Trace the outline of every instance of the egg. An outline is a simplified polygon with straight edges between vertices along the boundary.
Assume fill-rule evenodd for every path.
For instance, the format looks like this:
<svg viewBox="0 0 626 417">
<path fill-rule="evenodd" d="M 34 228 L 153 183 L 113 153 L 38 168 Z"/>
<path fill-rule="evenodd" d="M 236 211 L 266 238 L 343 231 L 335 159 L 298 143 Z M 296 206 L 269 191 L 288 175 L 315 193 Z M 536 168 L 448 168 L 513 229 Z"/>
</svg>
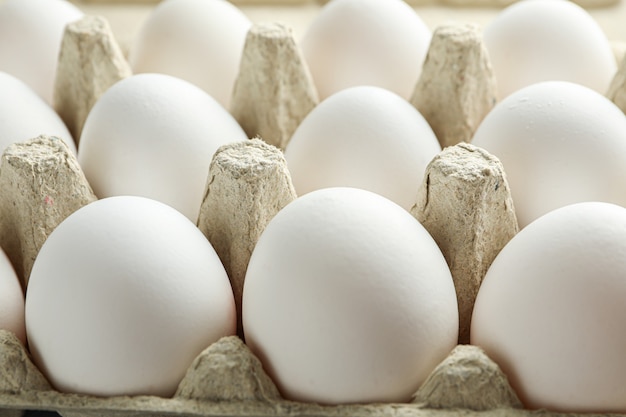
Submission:
<svg viewBox="0 0 626 417">
<path fill-rule="evenodd" d="M 202 88 L 226 108 L 229 108 L 232 91 L 238 71 L 246 36 L 252 22 L 237 8 L 228 1 L 220 0 L 166 0 L 157 5 L 142 25 L 138 33 L 131 43 L 129 61 L 134 73 L 158 72 L 173 75 L 193 83 Z"/>
<path fill-rule="evenodd" d="M 76 154 L 76 146 L 71 134 L 62 120 L 52 107 L 25 83 L 19 79 L 5 72 L 0 72 L 0 113 L 0 152 L 13 143 L 22 142 L 45 134 L 58 137 L 65 141 L 71 150 Z"/>
<path fill-rule="evenodd" d="M 19 279 L 8 257 L 4 251 L 0 248 L 0 329 L 12 331 L 22 343 L 26 346 L 25 313 L 25 307 L 24 296 Z"/>
<path fill-rule="evenodd" d="M 230 114 L 216 101 L 197 86 L 178 78 L 162 74 L 137 74 L 115 84 L 106 91 L 94 105 L 85 122 L 79 143 L 78 160 L 96 195 L 101 198 L 119 195 L 136 195 L 155 199 L 170 205 L 183 213 L 193 222 L 197 220 L 212 157 L 220 145 L 248 139 L 244 131 Z"/>
<path fill-rule="evenodd" d="M 234 334 L 236 320 L 234 299 L 227 275 L 214 249 L 198 228 L 179 212 L 164 204 L 143 197 L 121 196 L 103 199 L 84 206 L 65 219 L 49 236 L 43 245 L 34 263 L 26 296 L 26 328 L 31 351 L 37 364 L 57 390 L 101 396 L 126 395 L 148 395 L 171 396 L 193 360 L 202 350 L 221 337 Z"/>
<path fill-rule="evenodd" d="M 426 56 L 432 35 L 430 30 L 415 11 L 402 0 L 332 0 L 320 11 L 307 28 L 301 42 L 302 51 L 310 70 L 321 100 L 344 88 L 360 85 L 373 85 L 388 89 L 407 99 L 411 96 L 421 73 L 421 68 Z"/>
<path fill-rule="evenodd" d="M 418 188 L 423 178 L 426 166 L 441 150 L 438 140 L 424 117 L 404 99 L 392 92 L 379 87 L 367 86 L 350 87 L 336 93 L 322 102 L 310 112 L 297 128 L 285 149 L 285 155 L 296 192 L 300 195 L 322 188 L 337 186 L 357 187 L 378 193 L 409 210 L 415 202 Z"/>
<path fill-rule="evenodd" d="M 539 218 L 525 228 L 504 247 L 487 272 L 477 297 L 472 319 L 471 343 L 480 346 L 504 370 L 517 393 L 528 408 L 580 413 L 593 412 L 626 412 L 624 389 L 626 385 L 625 335 L 626 302 L 626 208 L 608 203 L 586 202 L 559 208 Z"/>
<path fill-rule="evenodd" d="M 617 70 L 617 63 L 609 41 L 599 25 L 587 11 L 573 2 L 565 0 L 525 0 L 517 2 L 501 11 L 484 29 L 484 42 L 489 54 L 497 82 L 499 94 L 501 99 L 521 88 L 538 82 L 556 80 L 568 81 L 581 84 L 593 89 L 602 94 L 606 92 Z"/>
<path fill-rule="evenodd" d="M 587 87 L 567 82 L 553 81 L 534 84 L 517 91 L 498 104 L 485 118 L 476 131 L 472 140 L 472 144 L 485 149 L 500 159 L 508 179 L 519 223 L 522 228 L 540 216 L 554 209 L 573 203 L 587 201 L 603 201 L 626 206 L 626 117 L 621 110 L 605 97 Z"/>
<path fill-rule="evenodd" d="M 370 402 L 407 402 L 435 366 L 448 355 L 456 344 L 458 336 L 458 308 L 451 273 L 439 248 L 423 226 L 404 209 L 387 199 L 369 191 L 352 188 L 337 187 L 319 190 L 298 198 L 278 212 L 266 227 L 253 251 L 245 277 L 242 306 L 243 327 L 246 343 L 259 358 L 285 397 L 292 400 L 330 404 Z"/>
<path fill-rule="evenodd" d="M 9 73 L 19 78 L 25 82 L 49 104 L 51 104 L 55 80 L 58 56 L 64 31 L 67 24 L 83 17 L 83 13 L 70 2 L 63 0 L 5 0 L 0 3 L 0 71 Z"/>
</svg>

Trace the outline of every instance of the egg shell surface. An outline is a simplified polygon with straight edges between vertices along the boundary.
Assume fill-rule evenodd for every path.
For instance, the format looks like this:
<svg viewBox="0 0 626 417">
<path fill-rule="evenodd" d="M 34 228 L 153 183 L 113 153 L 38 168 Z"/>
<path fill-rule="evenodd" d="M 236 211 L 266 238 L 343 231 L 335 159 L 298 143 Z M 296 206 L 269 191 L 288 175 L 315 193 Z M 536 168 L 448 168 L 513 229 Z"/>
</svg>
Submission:
<svg viewBox="0 0 626 417">
<path fill-rule="evenodd" d="M 228 1 L 218 0 L 166 0 L 156 6 L 141 27 L 130 48 L 129 61 L 134 73 L 158 72 L 173 75 L 198 85 L 225 107 L 229 108 L 232 91 L 238 71 L 246 35 L 252 23 L 239 9 Z"/>
<path fill-rule="evenodd" d="M 422 65 L 425 59 L 432 35 L 430 30 L 415 11 L 402 0 L 335 0 L 328 2 L 309 25 L 301 42 L 303 54 L 309 67 L 321 100 L 342 89 L 359 85 L 373 85 L 388 89 L 407 99 L 411 96 L 421 73 Z"/>
<path fill-rule="evenodd" d="M 341 186 L 361 188 L 378 193 L 409 210 L 415 202 L 419 185 L 422 181 L 427 165 L 441 150 L 438 140 L 427 121 L 411 104 L 396 94 L 379 87 L 359 86 L 342 90 L 323 101 L 308 114 L 295 131 L 285 150 L 285 155 L 295 189 L 299 195 L 323 188 Z"/>
<path fill-rule="evenodd" d="M 521 88 L 538 82 L 556 80 L 575 82 L 593 89 L 602 94 L 606 92 L 617 70 L 617 63 L 609 41 L 599 25 L 587 11 L 573 2 L 566 0 L 525 0 L 517 2 L 501 11 L 484 29 L 484 39 L 497 81 L 499 95 L 501 99 Z"/>
<path fill-rule="evenodd" d="M 11 74 L 21 79 L 27 84 L 50 105 L 52 100 L 58 57 L 65 26 L 70 23 L 85 16 L 76 6 L 66 0 L 5 0 L 0 3 L 0 70 Z"/>
<path fill-rule="evenodd" d="M 498 104 L 485 118 L 474 134 L 472 144 L 484 148 L 501 160 L 508 179 L 519 223 L 522 228 L 540 216 L 556 208 L 583 201 L 603 201 L 622 205 L 626 204 L 626 117 L 620 109 L 602 95 L 586 87 L 569 82 L 554 81 L 535 84 L 517 91 Z"/>
<path fill-rule="evenodd" d="M 221 337 L 234 334 L 236 321 L 234 300 L 228 277 L 214 249 L 198 228 L 179 212 L 164 204 L 143 197 L 122 196 L 102 199 L 81 208 L 65 219 L 50 235 L 42 247 L 33 266 L 26 297 L 26 324 L 29 343 L 35 362 L 58 390 L 100 396 L 127 395 L 148 395 L 171 396 L 193 360 L 200 352 Z"/>
<path fill-rule="evenodd" d="M 539 218 L 522 230 L 504 247 L 487 272 L 477 297 L 472 319 L 471 343 L 480 346 L 505 372 L 517 393 L 529 409 L 544 408 L 552 411 L 573 412 L 626 412 L 624 389 L 626 385 L 626 362 L 624 358 L 626 343 L 624 324 L 626 317 L 626 209 L 609 203 L 587 202 L 559 208 Z"/>
<path fill-rule="evenodd" d="M 0 72 L 0 121 L 0 153 L 11 144 L 32 139 L 44 134 L 61 138 L 68 146 L 72 152 L 76 153 L 76 146 L 71 134 L 62 120 L 50 105 L 37 94 L 23 81 L 5 72 Z"/>
<path fill-rule="evenodd" d="M 12 331 L 25 346 L 26 344 L 25 315 L 25 307 L 24 294 L 18 277 L 8 257 L 4 251 L 0 248 L 0 328 L 6 330 Z"/>
<path fill-rule="evenodd" d="M 257 243 L 248 266 L 243 293 L 243 325 L 246 343 L 259 358 L 285 397 L 294 400 L 328 404 L 407 401 L 428 375 L 452 350 L 458 339 L 458 308 L 452 277 L 443 255 L 432 238 L 419 222 L 398 205 L 374 193 L 359 189 L 338 187 L 315 191 L 299 198 L 283 208 L 270 222 Z"/>
<path fill-rule="evenodd" d="M 216 101 L 197 86 L 178 78 L 162 74 L 138 74 L 125 79 L 110 87 L 98 100 L 87 117 L 81 136 L 78 157 L 79 162 L 96 195 L 101 198 L 117 195 L 137 195 L 155 199 L 170 205 L 183 213 L 193 222 L 197 220 L 212 157 L 220 145 L 248 139 L 244 131 L 230 114 Z"/>
</svg>

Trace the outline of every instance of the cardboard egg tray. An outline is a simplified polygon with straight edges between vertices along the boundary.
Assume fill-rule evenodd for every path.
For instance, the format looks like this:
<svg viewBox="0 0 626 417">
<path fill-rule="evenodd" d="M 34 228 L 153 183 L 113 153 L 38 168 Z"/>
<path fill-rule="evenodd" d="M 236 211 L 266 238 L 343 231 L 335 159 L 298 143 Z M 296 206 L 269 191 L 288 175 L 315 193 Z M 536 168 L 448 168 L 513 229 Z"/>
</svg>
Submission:
<svg viewBox="0 0 626 417">
<path fill-rule="evenodd" d="M 384 416 L 410 417 L 453 416 L 577 416 L 544 410 L 526 410 L 498 366 L 479 348 L 467 344 L 471 305 L 460 306 L 461 322 L 460 343 L 433 372 L 408 403 L 353 404 L 332 406 L 284 400 L 257 359 L 237 336 L 225 337 L 211 345 L 194 360 L 174 397 L 138 396 L 100 397 L 62 393 L 54 390 L 32 362 L 27 351 L 11 332 L 0 330 L 0 416 L 18 417 L 28 410 L 55 410 L 64 417 L 95 416 L 113 417 L 184 416 L 192 417 L 313 416 L 329 417 Z M 477 289 L 463 283 L 483 276 L 491 261 L 503 246 L 518 230 L 509 190 L 501 164 L 491 154 L 457 139 L 469 140 L 474 129 L 495 102 L 495 87 L 487 58 L 480 42 L 475 41 L 480 32 L 475 25 L 454 24 L 435 31 L 429 54 L 443 53 L 453 45 L 455 52 L 479 58 L 458 62 L 454 69 L 468 75 L 465 79 L 482 84 L 485 96 L 462 106 L 467 111 L 449 114 L 445 120 L 428 119 L 445 149 L 429 165 L 427 175 L 439 177 L 440 188 L 424 182 L 411 213 L 421 221 L 438 242 L 447 241 L 447 246 L 440 245 L 446 259 L 463 259 L 464 268 L 451 268 L 457 290 L 475 295 Z M 0 165 L 0 187 L 3 191 L 3 202 L 0 206 L 0 232 L 6 234 L 17 217 L 32 229 L 16 228 L 24 234 L 40 225 L 47 234 L 70 213 L 95 199 L 74 157 L 57 139 L 42 136 L 6 149 Z M 252 149 L 274 155 L 279 166 L 268 177 L 258 176 L 257 181 L 283 181 L 288 174 L 280 157 L 286 134 L 282 129 L 268 130 L 260 137 L 275 138 L 276 144 L 252 138 L 249 144 L 222 147 L 214 158 L 213 171 L 218 155 L 225 155 L 225 164 L 208 175 L 221 178 L 225 185 L 242 174 L 231 175 L 241 164 L 228 164 L 228 157 L 244 155 Z M 431 88 L 458 74 L 425 64 L 422 79 L 430 77 L 428 83 L 417 84 L 418 96 L 440 97 L 438 105 L 462 96 L 460 91 L 449 91 L 445 98 Z M 19 244 L 8 245 L 7 253 L 21 246 L 20 254 L 8 253 L 22 277 L 26 279 L 35 256 L 45 237 L 28 241 L 33 236 L 18 236 Z M 310 81 L 297 63 L 301 58 L 288 30 L 282 36 L 270 38 L 277 42 L 286 42 L 295 47 L 292 61 L 270 66 L 275 70 L 304 77 L 303 87 L 289 92 L 311 98 Z M 499 231 L 485 240 L 478 255 L 464 244 L 464 232 L 473 234 L 479 223 Z M 85 22 L 93 31 L 78 31 L 92 41 L 116 43 L 106 24 L 92 19 Z M 66 62 L 59 66 L 67 79 L 89 79 L 94 76 L 80 61 Z M 254 200 L 228 193 L 231 198 L 242 198 L 236 205 L 242 211 L 263 211 L 267 222 L 273 213 Z M 72 108 L 72 97 L 66 98 L 63 110 L 73 109 L 65 122 L 79 130 L 87 110 Z M 610 93 L 615 102 L 624 101 L 625 71 L 621 67 Z M 106 82 L 110 84 L 128 75 L 127 68 L 112 65 Z M 38 205 L 49 190 L 56 190 L 54 212 Z M 256 42 L 250 41 L 250 47 L 263 48 L 263 32 L 276 26 L 255 26 Z M 225 265 L 232 282 L 242 281 L 241 266 Z M 94 102 L 97 92 L 83 90 L 73 101 Z M 468 130 L 448 135 L 446 126 L 471 126 Z M 117 62 L 120 56 L 98 56 L 95 62 Z M 285 104 L 270 97 L 254 97 L 279 107 Z M 264 225 L 254 233 L 246 231 L 252 247 Z M 412 99 L 412 103 L 428 116 L 427 104 Z M 430 211 L 424 211 L 420 201 L 428 193 Z M 28 215 L 16 215 L 15 208 L 29 207 Z M 275 89 L 260 89 L 252 94 L 263 95 Z M 457 198 L 457 204 L 437 204 Z M 450 206 L 457 206 L 460 213 L 450 213 Z M 197 226 L 203 229 L 202 209 Z M 279 125 L 293 125 L 293 121 L 278 121 Z M 121 53 L 119 49 L 107 48 L 113 54 Z M 253 130 L 264 130 L 259 126 L 247 126 Z M 99 48 L 82 48 L 91 53 Z M 18 155 L 18 162 L 7 160 Z M 271 113 L 272 109 L 253 109 Z M 476 214 L 468 220 L 467 212 Z M 81 57 L 88 62 L 93 56 Z M 247 162 L 254 166 L 254 157 Z M 496 206 L 507 210 L 492 210 Z M 453 173 L 472 173 L 465 176 Z M 606 414 L 579 414 L 589 416 Z"/>
</svg>

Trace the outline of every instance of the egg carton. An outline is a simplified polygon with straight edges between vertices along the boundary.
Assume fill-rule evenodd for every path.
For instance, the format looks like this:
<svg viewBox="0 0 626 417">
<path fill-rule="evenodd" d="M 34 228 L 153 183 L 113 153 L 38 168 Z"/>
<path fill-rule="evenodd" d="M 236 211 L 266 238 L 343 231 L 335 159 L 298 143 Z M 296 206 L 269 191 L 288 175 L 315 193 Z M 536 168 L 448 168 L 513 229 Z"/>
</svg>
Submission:
<svg viewBox="0 0 626 417">
<path fill-rule="evenodd" d="M 24 410 L 53 410 L 65 417 L 114 416 L 269 416 L 416 416 L 590 416 L 602 414 L 562 414 L 544 410 L 526 410 L 499 367 L 478 347 L 469 345 L 469 321 L 478 287 L 496 254 L 519 230 L 503 166 L 495 156 L 468 143 L 479 123 L 497 102 L 495 80 L 482 40 L 481 29 L 472 23 L 441 26 L 435 30 L 420 80 L 410 101 L 425 116 L 445 149 L 429 163 L 411 213 L 425 226 L 440 247 L 450 267 L 457 291 L 460 319 L 459 344 L 442 363 L 437 366 L 408 403 L 325 405 L 285 400 L 258 360 L 238 336 L 224 337 L 207 348 L 193 361 L 173 397 L 141 396 L 98 397 L 60 392 L 53 388 L 31 360 L 28 351 L 11 332 L 0 330 L 0 416 L 21 416 Z M 197 224 L 220 256 L 231 281 L 239 313 L 246 266 L 255 244 L 268 221 L 296 196 L 282 152 L 297 125 L 319 101 L 312 80 L 290 28 L 276 23 L 254 24 L 248 35 L 233 96 L 232 113 L 252 140 L 221 147 L 214 156 L 208 174 L 207 188 Z M 44 135 L 6 148 L 0 164 L 0 242 L 26 287 L 35 257 L 46 238 L 66 216 L 96 199 L 74 155 L 61 139 Z M 76 138 L 92 105 L 109 86 L 132 73 L 104 18 L 88 16 L 66 28 L 59 59 L 54 105 Z M 621 67 L 607 95 L 622 109 L 626 109 L 626 67 Z M 444 66 L 443 55 L 457 62 Z M 259 220 L 253 225 L 245 220 L 251 217 Z M 479 233 L 485 226 L 494 233 Z"/>
</svg>

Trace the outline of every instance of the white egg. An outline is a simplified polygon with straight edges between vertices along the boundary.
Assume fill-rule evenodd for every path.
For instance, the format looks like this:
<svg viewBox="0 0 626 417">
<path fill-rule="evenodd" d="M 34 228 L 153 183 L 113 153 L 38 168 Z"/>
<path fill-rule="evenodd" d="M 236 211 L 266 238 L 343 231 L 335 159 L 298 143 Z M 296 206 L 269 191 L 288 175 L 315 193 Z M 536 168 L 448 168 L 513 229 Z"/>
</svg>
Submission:
<svg viewBox="0 0 626 417">
<path fill-rule="evenodd" d="M 0 248 L 0 329 L 8 330 L 14 333 L 21 342 L 26 346 L 25 313 L 25 309 L 24 294 L 18 277 L 9 259 L 4 251 Z"/>
<path fill-rule="evenodd" d="M 70 23 L 83 17 L 83 13 L 70 2 L 63 0 L 5 0 L 0 3 L 0 70 L 12 74 L 25 82 L 48 103 L 52 103 L 52 98 L 58 58 L 65 26 Z"/>
<path fill-rule="evenodd" d="M 456 344 L 458 336 L 458 309 L 451 273 L 437 245 L 423 226 L 401 207 L 375 193 L 353 188 L 330 188 L 310 193 L 287 205 L 271 220 L 254 249 L 246 274 L 243 297 L 243 325 L 246 343 L 260 359 L 286 398 L 307 402 L 336 403 L 407 401 L 438 363 L 445 358 Z"/>
<path fill-rule="evenodd" d="M 431 32 L 415 11 L 402 0 L 332 0 L 322 9 L 309 26 L 301 42 L 303 54 L 307 62 L 321 98 L 325 98 L 344 88 L 360 85 L 374 85 L 388 89 L 407 99 L 411 96 L 421 73 L 421 69 L 431 40 Z"/>
<path fill-rule="evenodd" d="M 0 153 L 11 144 L 35 138 L 43 134 L 59 137 L 64 140 L 72 151 L 76 153 L 76 146 L 71 134 L 62 120 L 52 107 L 47 103 L 26 84 L 18 78 L 4 72 L 0 72 L 0 121 Z"/>
<path fill-rule="evenodd" d="M 137 195 L 152 198 L 168 204 L 182 212 L 194 223 L 197 219 L 212 157 L 220 145 L 248 139 L 244 131 L 230 114 L 216 101 L 197 86 L 177 78 L 162 74 L 138 74 L 120 81 L 107 90 L 96 103 L 88 115 L 81 135 L 78 157 L 79 162 L 96 195 L 100 198 L 117 195 Z"/>
<path fill-rule="evenodd" d="M 543 81 L 559 80 L 579 83 L 604 94 L 617 70 L 617 65 L 610 43 L 599 25 L 588 12 L 571 1 L 563 0 L 523 0 L 504 9 L 485 27 L 484 39 L 497 81 L 500 98 L 504 98 L 515 91 L 528 85 Z"/>
<path fill-rule="evenodd" d="M 168 396 L 173 394 L 192 361 L 200 352 L 223 336 L 234 334 L 236 319 L 234 299 L 227 275 L 214 249 L 198 228 L 180 213 L 164 204 L 141 197 L 123 196 L 100 200 L 83 207 L 66 218 L 50 235 L 42 247 L 33 266 L 26 297 L 26 327 L 31 351 L 38 366 L 58 390 L 102 396 L 142 394 Z"/>
<path fill-rule="evenodd" d="M 605 97 L 587 87 L 567 82 L 552 81 L 535 84 L 517 91 L 498 104 L 485 118 L 475 133 L 471 143 L 487 150 L 501 160 L 509 182 L 517 216 L 521 227 L 553 209 L 577 202 L 590 201 L 603 201 L 626 206 L 626 117 L 621 110 Z"/>
<path fill-rule="evenodd" d="M 346 89 L 336 93 L 322 102 L 308 114 L 294 133 L 285 150 L 285 155 L 296 191 L 300 195 L 322 188 L 337 186 L 347 186 L 361 188 L 378 193 L 392 200 L 408 210 L 413 205 L 427 165 L 441 150 L 438 140 L 424 117 L 404 99 L 394 93 L 378 87 L 360 86 Z"/>
<path fill-rule="evenodd" d="M 478 293 L 472 318 L 471 343 L 482 347 L 500 366 L 527 407 L 569 412 L 626 412 L 624 389 L 626 385 L 626 363 L 624 356 L 626 337 L 624 326 L 626 317 L 626 208 L 606 203 L 588 202 L 567 206 L 550 212 L 527 226 L 504 247 L 489 269 Z"/>
<path fill-rule="evenodd" d="M 229 108 L 232 91 L 237 74 L 246 36 L 251 24 L 250 20 L 237 8 L 229 2 L 222 0 L 167 0 L 160 3 L 152 12 L 142 26 L 131 46 L 129 60 L 134 73 L 156 72 L 168 74 L 182 78 L 199 86 L 212 96 L 226 108 Z"/>
</svg>

